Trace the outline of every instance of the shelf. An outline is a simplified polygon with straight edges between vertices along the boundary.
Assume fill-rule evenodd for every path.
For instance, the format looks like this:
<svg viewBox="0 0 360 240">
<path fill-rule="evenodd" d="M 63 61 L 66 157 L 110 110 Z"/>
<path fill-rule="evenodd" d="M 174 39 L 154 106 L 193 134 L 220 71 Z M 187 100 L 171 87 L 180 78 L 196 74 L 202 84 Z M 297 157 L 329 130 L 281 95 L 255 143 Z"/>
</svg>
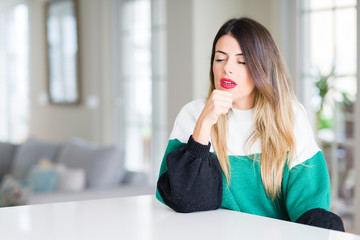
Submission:
<svg viewBox="0 0 360 240">
<path fill-rule="evenodd" d="M 319 142 L 323 144 L 331 144 L 329 145 L 335 144 L 345 146 L 354 146 L 355 142 L 355 139 L 351 139 L 337 140 L 332 141 L 319 139 Z"/>
</svg>

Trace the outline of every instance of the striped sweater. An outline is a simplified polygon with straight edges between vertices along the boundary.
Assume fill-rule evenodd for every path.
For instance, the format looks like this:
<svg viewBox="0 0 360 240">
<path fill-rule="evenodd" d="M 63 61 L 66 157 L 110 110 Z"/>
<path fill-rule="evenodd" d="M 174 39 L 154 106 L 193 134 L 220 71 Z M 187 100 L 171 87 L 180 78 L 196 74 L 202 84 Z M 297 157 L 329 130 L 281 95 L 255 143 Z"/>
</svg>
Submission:
<svg viewBox="0 0 360 240">
<path fill-rule="evenodd" d="M 294 132 L 296 147 L 296 154 L 290 164 L 286 164 L 283 175 L 280 197 L 273 201 L 266 195 L 262 181 L 259 162 L 252 160 L 254 156 L 259 160 L 261 153 L 261 144 L 258 140 L 249 149 L 246 143 L 254 128 L 252 122 L 253 110 L 240 110 L 234 109 L 229 113 L 227 141 L 229 158 L 231 169 L 231 180 L 229 185 L 222 172 L 210 141 L 208 147 L 194 141 L 191 136 L 198 118 L 206 103 L 206 99 L 198 99 L 187 104 L 182 108 L 176 119 L 161 166 L 156 194 L 157 199 L 163 203 L 180 212 L 187 212 L 216 209 L 220 207 L 237 211 L 285 220 L 296 221 L 305 213 L 313 209 L 320 209 L 329 210 L 331 194 L 328 171 L 324 157 L 315 140 L 313 132 L 304 108 L 298 103 L 292 104 L 295 117 Z"/>
</svg>

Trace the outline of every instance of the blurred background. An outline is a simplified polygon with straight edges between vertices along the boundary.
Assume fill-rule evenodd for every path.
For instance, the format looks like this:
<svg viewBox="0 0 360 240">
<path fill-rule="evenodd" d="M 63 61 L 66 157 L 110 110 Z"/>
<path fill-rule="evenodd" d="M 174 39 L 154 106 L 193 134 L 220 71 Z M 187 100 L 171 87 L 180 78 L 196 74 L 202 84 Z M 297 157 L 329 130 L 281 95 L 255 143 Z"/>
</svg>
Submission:
<svg viewBox="0 0 360 240">
<path fill-rule="evenodd" d="M 61 162 L 70 169 L 86 169 L 83 173 L 75 176 L 83 176 L 84 187 L 93 186 L 97 189 L 115 187 L 110 184 L 89 182 L 88 177 L 99 174 L 102 168 L 97 165 L 82 167 L 83 162 L 74 164 L 70 157 L 88 159 L 98 156 L 102 165 L 108 165 L 105 160 L 118 157 L 111 148 L 121 149 L 122 168 L 127 171 L 121 176 L 116 176 L 114 181 L 133 182 L 132 186 L 148 186 L 136 193 L 148 193 L 153 191 L 158 175 L 159 168 L 176 115 L 184 104 L 194 99 L 207 95 L 212 40 L 220 26 L 229 18 L 245 16 L 253 18 L 267 27 L 272 34 L 282 54 L 298 98 L 307 110 L 317 137 L 326 157 L 332 184 L 332 210 L 343 218 L 347 231 L 360 233 L 360 181 L 355 178 L 360 175 L 360 141 L 360 119 L 357 89 L 359 82 L 357 57 L 359 44 L 357 40 L 359 15 L 356 0 L 116 0 L 0 0 L 0 140 L 12 155 L 2 156 L 3 162 L 0 171 L 4 176 L 8 174 L 34 181 L 39 180 L 38 169 L 34 170 L 33 165 L 42 166 L 41 175 L 52 164 Z M 32 158 L 20 175 L 19 169 L 25 165 L 21 157 Z M 90 191 L 84 198 L 91 198 L 100 193 Z M 49 153 L 49 144 L 56 145 L 56 151 Z M 74 192 L 80 189 L 72 186 L 67 191 Z M 48 163 L 38 162 L 43 157 L 47 157 Z M 28 150 L 36 144 L 41 150 Z M 121 167 L 112 162 L 109 166 Z M 120 196 L 116 193 L 105 196 Z M 66 199 L 58 196 L 57 201 Z M 42 151 L 48 154 L 38 155 Z"/>
</svg>

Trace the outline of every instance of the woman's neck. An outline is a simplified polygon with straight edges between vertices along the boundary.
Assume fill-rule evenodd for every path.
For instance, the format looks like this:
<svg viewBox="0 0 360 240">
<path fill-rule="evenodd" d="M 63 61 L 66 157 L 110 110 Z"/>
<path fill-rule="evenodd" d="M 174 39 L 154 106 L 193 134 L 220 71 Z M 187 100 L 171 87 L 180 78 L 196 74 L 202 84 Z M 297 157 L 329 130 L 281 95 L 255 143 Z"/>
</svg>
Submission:
<svg viewBox="0 0 360 240">
<path fill-rule="evenodd" d="M 248 110 L 253 108 L 255 103 L 255 94 L 253 93 L 249 95 L 249 96 L 235 100 L 234 100 L 233 104 L 233 108 L 235 109 L 242 110 Z"/>
</svg>

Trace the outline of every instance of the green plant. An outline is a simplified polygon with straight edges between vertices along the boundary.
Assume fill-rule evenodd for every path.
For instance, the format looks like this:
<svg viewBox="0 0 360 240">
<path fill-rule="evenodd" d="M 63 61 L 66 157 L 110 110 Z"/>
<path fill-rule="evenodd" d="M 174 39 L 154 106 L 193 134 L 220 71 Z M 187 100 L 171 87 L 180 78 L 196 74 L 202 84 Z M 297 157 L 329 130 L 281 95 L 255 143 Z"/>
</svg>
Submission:
<svg viewBox="0 0 360 240">
<path fill-rule="evenodd" d="M 335 111 L 335 105 L 339 106 L 343 112 L 349 111 L 345 109 L 352 108 L 354 101 L 350 98 L 348 93 L 340 91 L 341 90 L 336 89 L 335 84 L 335 79 L 345 76 L 343 75 L 339 75 L 335 73 L 335 65 L 333 65 L 329 73 L 323 75 L 319 69 L 320 68 L 315 68 L 315 72 L 314 76 L 317 80 L 315 82 L 315 86 L 318 91 L 318 94 L 320 98 L 320 105 L 316 113 L 316 119 L 317 129 L 332 129 L 334 124 L 334 119 L 333 114 L 327 114 L 325 113 L 324 106 L 327 105 L 332 111 L 332 113 Z M 334 96 L 337 94 L 342 96 L 341 101 L 337 100 Z"/>
<path fill-rule="evenodd" d="M 316 120 L 317 128 L 319 129 L 332 128 L 334 121 L 333 117 L 329 117 L 328 115 L 324 113 L 324 105 L 327 103 L 332 103 L 332 99 L 328 97 L 330 92 L 335 89 L 332 83 L 332 82 L 335 76 L 335 68 L 334 64 L 331 70 L 328 74 L 323 75 L 319 69 L 320 68 L 315 69 L 316 73 L 314 74 L 316 79 L 318 79 L 315 83 L 315 87 L 317 88 L 319 97 L 320 97 L 320 106 L 317 112 L 316 113 Z"/>
</svg>

